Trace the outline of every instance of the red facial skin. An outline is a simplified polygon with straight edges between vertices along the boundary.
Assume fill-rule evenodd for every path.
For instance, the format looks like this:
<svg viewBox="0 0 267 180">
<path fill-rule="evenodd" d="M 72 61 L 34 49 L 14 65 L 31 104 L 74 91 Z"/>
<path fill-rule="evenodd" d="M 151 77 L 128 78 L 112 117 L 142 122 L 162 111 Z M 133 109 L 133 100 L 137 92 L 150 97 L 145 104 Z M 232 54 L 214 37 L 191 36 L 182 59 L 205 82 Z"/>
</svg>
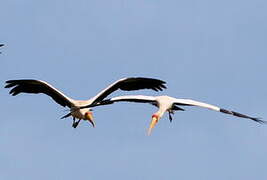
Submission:
<svg viewBox="0 0 267 180">
<path fill-rule="evenodd" d="M 84 114 L 88 115 L 86 114 L 91 114 L 92 116 L 92 113 L 93 112 L 89 111 Z"/>
<path fill-rule="evenodd" d="M 152 120 L 154 118 L 158 119 L 157 120 L 158 123 L 159 116 L 157 114 L 153 114 L 152 116 Z"/>
</svg>

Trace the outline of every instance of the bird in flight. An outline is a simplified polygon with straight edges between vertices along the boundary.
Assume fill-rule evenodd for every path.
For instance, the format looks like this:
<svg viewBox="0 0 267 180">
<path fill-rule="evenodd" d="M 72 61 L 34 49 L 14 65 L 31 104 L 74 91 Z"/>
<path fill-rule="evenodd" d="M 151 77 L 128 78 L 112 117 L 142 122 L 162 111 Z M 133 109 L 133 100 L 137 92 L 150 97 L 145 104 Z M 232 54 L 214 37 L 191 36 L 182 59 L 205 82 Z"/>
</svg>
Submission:
<svg viewBox="0 0 267 180">
<path fill-rule="evenodd" d="M 0 47 L 4 46 L 4 44 L 0 44 Z M 1 51 L 0 54 L 2 53 Z"/>
<path fill-rule="evenodd" d="M 72 127 L 76 128 L 81 120 L 89 121 L 94 128 L 95 124 L 93 118 L 92 112 L 91 108 L 86 108 L 80 109 L 79 107 L 83 106 L 87 106 L 94 105 L 101 101 L 105 98 L 110 94 L 119 89 L 125 91 L 130 91 L 144 89 L 150 89 L 156 91 L 161 91 L 166 88 L 164 81 L 158 79 L 139 77 L 130 77 L 128 78 L 123 78 L 116 81 L 101 91 L 93 97 L 87 100 L 75 100 L 67 96 L 58 90 L 48 83 L 44 81 L 32 79 L 8 80 L 6 84 L 5 88 L 11 88 L 9 93 L 14 96 L 15 96 L 21 93 L 27 93 L 36 94 L 41 93 L 45 94 L 49 96 L 57 103 L 64 107 L 70 108 L 71 112 L 66 115 L 62 117 L 62 119 L 71 116 L 73 117 L 73 122 Z M 78 119 L 78 121 L 75 120 Z"/>
<path fill-rule="evenodd" d="M 82 108 L 95 107 L 93 106 L 106 105 L 111 104 L 115 102 L 121 102 L 125 101 L 126 102 L 147 103 L 151 104 L 157 107 L 158 107 L 158 111 L 152 115 L 152 119 L 150 125 L 148 129 L 148 135 L 150 135 L 152 130 L 158 122 L 161 119 L 165 112 L 168 112 L 170 123 L 173 119 L 172 115 L 173 115 L 175 111 L 183 111 L 185 110 L 179 106 L 196 106 L 224 113 L 243 118 L 251 119 L 252 120 L 259 123 L 263 123 L 267 122 L 258 118 L 252 117 L 233 111 L 228 110 L 209 104 L 189 99 L 178 99 L 173 97 L 167 96 L 155 96 L 133 95 L 129 95 L 127 96 L 121 96 L 115 97 L 99 102 L 99 103 L 83 107 L 80 108 Z"/>
</svg>

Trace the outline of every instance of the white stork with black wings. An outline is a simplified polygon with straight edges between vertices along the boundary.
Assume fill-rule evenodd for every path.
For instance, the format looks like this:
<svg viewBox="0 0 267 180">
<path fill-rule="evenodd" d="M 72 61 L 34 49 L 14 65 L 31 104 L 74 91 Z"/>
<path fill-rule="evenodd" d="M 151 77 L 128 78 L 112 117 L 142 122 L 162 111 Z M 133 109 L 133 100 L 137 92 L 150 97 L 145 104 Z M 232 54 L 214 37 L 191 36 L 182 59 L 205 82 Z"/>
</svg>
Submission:
<svg viewBox="0 0 267 180">
<path fill-rule="evenodd" d="M 96 104 L 101 101 L 110 94 L 115 91 L 119 89 L 126 91 L 130 91 L 144 89 L 151 89 L 156 91 L 160 91 L 166 88 L 165 82 L 157 79 L 138 77 L 132 77 L 120 79 L 116 81 L 100 92 L 95 96 L 88 100 L 75 100 L 68 97 L 58 90 L 46 82 L 45 81 L 29 79 L 13 80 L 6 81 L 7 85 L 6 84 L 5 88 L 12 88 L 9 93 L 14 96 L 15 96 L 21 93 L 35 93 L 33 94 L 41 93 L 45 94 L 49 96 L 59 104 L 65 107 L 67 106 L 71 109 L 71 113 L 64 116 L 61 118 L 65 118 L 71 116 L 73 117 L 73 126 L 75 129 L 78 125 L 81 119 L 90 121 L 94 128 L 94 123 L 91 108 L 86 108 L 80 109 L 79 107 L 83 106 L 87 106 Z M 77 122 L 75 121 L 76 117 L 78 120 Z"/>
<path fill-rule="evenodd" d="M 170 115 L 174 114 L 174 112 L 179 110 L 183 111 L 185 110 L 179 107 L 180 106 L 196 106 L 228 114 L 243 118 L 251 119 L 252 120 L 259 123 L 265 123 L 265 121 L 261 120 L 258 118 L 248 116 L 237 112 L 224 109 L 218 107 L 213 105 L 193 100 L 189 99 L 179 99 L 168 96 L 154 96 L 134 95 L 131 95 L 127 96 L 120 96 L 109 99 L 103 101 L 98 103 L 97 105 L 92 105 L 94 106 L 111 104 L 115 102 L 125 101 L 127 102 L 148 103 L 149 103 L 158 107 L 158 111 L 152 115 L 152 120 L 150 124 L 150 126 L 148 130 L 148 135 L 150 134 L 152 130 L 159 120 L 164 114 L 166 112 L 168 112 L 170 121 L 172 121 L 172 116 Z"/>
</svg>

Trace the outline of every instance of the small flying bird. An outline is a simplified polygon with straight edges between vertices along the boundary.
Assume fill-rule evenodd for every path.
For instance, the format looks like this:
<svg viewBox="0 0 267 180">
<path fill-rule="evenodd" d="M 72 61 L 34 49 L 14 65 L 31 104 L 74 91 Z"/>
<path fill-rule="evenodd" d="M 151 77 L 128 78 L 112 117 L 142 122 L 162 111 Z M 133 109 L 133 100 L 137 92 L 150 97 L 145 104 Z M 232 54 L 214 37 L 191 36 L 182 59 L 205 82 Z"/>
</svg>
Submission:
<svg viewBox="0 0 267 180">
<path fill-rule="evenodd" d="M 4 46 L 4 44 L 0 44 L 0 47 Z M 0 54 L 2 53 L 1 51 Z"/>
<path fill-rule="evenodd" d="M 70 113 L 62 117 L 61 119 L 71 116 L 73 117 L 73 122 L 72 127 L 76 128 L 81 120 L 89 121 L 94 128 L 95 124 L 93 118 L 92 111 L 90 108 L 86 108 L 80 109 L 79 107 L 83 106 L 87 106 L 96 104 L 101 101 L 110 94 L 115 91 L 119 89 L 125 91 L 130 91 L 144 89 L 151 89 L 155 91 L 160 91 L 166 88 L 165 82 L 160 80 L 151 78 L 135 77 L 126 78 L 120 79 L 116 81 L 100 92 L 95 96 L 88 100 L 75 100 L 70 98 L 55 88 L 51 85 L 44 81 L 31 79 L 12 80 L 6 81 L 7 85 L 6 84 L 5 88 L 12 88 L 9 93 L 14 96 L 15 96 L 21 93 L 35 93 L 33 94 L 41 93 L 45 94 L 49 96 L 56 102 L 62 106 L 70 108 Z M 78 120 L 76 123 L 76 117 Z"/>
<path fill-rule="evenodd" d="M 168 111 L 170 123 L 173 120 L 172 115 L 173 115 L 175 111 L 184 111 L 184 109 L 178 106 L 196 106 L 201 107 L 220 112 L 236 116 L 238 117 L 250 119 L 256 122 L 261 123 L 265 123 L 266 121 L 261 120 L 258 118 L 248 116 L 237 112 L 224 109 L 218 107 L 213 105 L 193 100 L 189 99 L 179 99 L 168 96 L 155 96 L 133 95 L 129 95 L 127 96 L 120 96 L 108 99 L 98 103 L 92 106 L 87 106 L 83 107 L 85 108 L 102 105 L 106 105 L 111 104 L 115 102 L 125 101 L 128 102 L 145 103 L 149 103 L 157 107 L 158 107 L 158 111 L 152 115 L 152 119 L 148 130 L 148 135 L 150 135 L 152 130 L 164 114 L 164 113 Z"/>
</svg>

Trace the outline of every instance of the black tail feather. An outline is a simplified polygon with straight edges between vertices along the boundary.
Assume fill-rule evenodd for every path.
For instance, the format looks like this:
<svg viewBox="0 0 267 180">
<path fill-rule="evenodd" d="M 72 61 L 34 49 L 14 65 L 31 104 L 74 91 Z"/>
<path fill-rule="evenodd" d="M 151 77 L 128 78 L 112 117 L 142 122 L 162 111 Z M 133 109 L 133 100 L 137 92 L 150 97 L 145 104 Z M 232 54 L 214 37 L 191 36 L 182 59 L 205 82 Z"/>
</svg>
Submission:
<svg viewBox="0 0 267 180">
<path fill-rule="evenodd" d="M 176 111 L 180 110 L 181 111 L 186 111 L 184 109 L 177 106 L 173 105 L 172 110 Z"/>
<path fill-rule="evenodd" d="M 71 113 L 68 113 L 68 114 L 60 118 L 61 119 L 67 118 L 67 117 L 71 116 Z"/>
</svg>

